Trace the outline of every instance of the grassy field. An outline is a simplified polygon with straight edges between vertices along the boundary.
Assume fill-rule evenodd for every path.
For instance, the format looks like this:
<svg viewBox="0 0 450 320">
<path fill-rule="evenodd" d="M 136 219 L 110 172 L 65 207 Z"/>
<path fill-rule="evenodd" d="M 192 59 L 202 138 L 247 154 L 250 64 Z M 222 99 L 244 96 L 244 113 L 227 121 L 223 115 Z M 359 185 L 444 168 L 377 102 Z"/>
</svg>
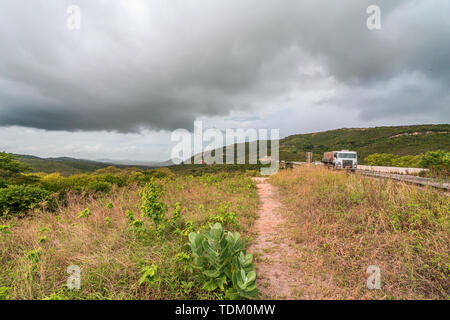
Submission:
<svg viewBox="0 0 450 320">
<path fill-rule="evenodd" d="M 256 216 L 257 202 L 255 184 L 247 176 L 220 173 L 215 175 L 191 176 L 173 176 L 157 179 L 153 182 L 162 188 L 163 194 L 161 202 L 167 206 L 167 222 L 156 226 L 150 218 L 141 216 L 142 201 L 137 184 L 115 187 L 109 193 L 69 192 L 55 212 L 38 209 L 24 217 L 0 218 L 0 298 L 15 299 L 211 299 L 225 298 L 220 290 L 209 292 L 203 289 L 201 278 L 191 267 L 192 258 L 188 244 L 188 232 L 208 229 L 209 223 L 220 222 L 227 230 L 240 231 L 246 243 L 253 239 L 249 231 Z M 66 270 L 69 265 L 78 265 L 81 269 L 81 290 L 67 290 L 66 285 L 67 275 Z"/>
<path fill-rule="evenodd" d="M 4 156 L 2 169 L 6 179 L 0 191 L 0 299 L 225 299 L 233 296 L 226 293 L 236 281 L 222 270 L 244 270 L 254 282 L 252 258 L 244 254 L 237 260 L 238 254 L 265 236 L 256 233 L 254 225 L 261 203 L 252 176 L 258 175 L 258 166 L 221 166 L 189 165 L 151 170 L 107 167 L 88 174 L 78 174 L 65 177 L 58 174 L 25 174 L 19 162 Z M 311 166 L 282 170 L 268 179 L 275 188 L 273 201 L 282 202 L 282 210 L 276 212 L 284 217 L 275 238 L 279 245 L 288 246 L 293 253 L 282 257 L 287 266 L 284 277 L 300 284 L 295 290 L 294 298 L 339 299 L 449 299 L 450 251 L 450 199 L 448 194 L 429 189 Z M 381 290 L 368 290 L 366 269 L 372 265 L 380 267 L 382 283 Z M 79 266 L 81 271 L 81 290 L 69 290 L 66 285 L 69 265 Z M 241 243 L 228 234 L 206 233 L 215 223 L 220 223 L 226 231 L 239 231 L 245 243 Z M 216 262 L 204 249 L 202 236 L 215 238 L 210 244 L 223 246 L 212 251 L 222 252 Z M 268 261 L 277 255 L 263 246 L 261 251 L 253 254 L 257 271 L 260 261 Z M 215 272 L 231 248 L 233 265 Z M 246 289 L 249 295 L 255 291 L 251 282 Z M 200 232 L 199 238 L 191 236 L 193 232 Z"/>
<path fill-rule="evenodd" d="M 282 201 L 286 207 L 285 214 L 289 222 L 284 231 L 297 243 L 296 256 L 291 258 L 290 262 L 294 268 L 301 269 L 308 276 L 305 280 L 310 286 L 301 290 L 320 292 L 320 298 L 336 299 L 448 299 L 450 287 L 448 281 L 450 274 L 450 199 L 448 195 L 431 190 L 389 181 L 371 179 L 359 175 L 342 173 L 316 167 L 303 167 L 295 169 L 281 171 L 269 179 L 272 184 L 279 187 Z M 381 290 L 368 290 L 366 286 L 366 269 L 371 265 L 377 265 L 381 271 Z"/>
</svg>

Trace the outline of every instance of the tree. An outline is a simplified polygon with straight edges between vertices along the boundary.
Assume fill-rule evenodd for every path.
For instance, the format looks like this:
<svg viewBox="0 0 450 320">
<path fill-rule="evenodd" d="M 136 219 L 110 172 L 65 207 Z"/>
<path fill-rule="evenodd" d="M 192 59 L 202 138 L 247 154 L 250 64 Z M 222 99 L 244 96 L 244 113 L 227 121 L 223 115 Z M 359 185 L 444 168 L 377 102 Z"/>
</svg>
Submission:
<svg viewBox="0 0 450 320">
<path fill-rule="evenodd" d="M 31 170 L 31 169 L 28 165 L 21 162 L 17 160 L 17 158 L 15 155 L 3 152 L 0 152 L 0 178 L 9 178 L 16 177 L 27 171 Z"/>
</svg>

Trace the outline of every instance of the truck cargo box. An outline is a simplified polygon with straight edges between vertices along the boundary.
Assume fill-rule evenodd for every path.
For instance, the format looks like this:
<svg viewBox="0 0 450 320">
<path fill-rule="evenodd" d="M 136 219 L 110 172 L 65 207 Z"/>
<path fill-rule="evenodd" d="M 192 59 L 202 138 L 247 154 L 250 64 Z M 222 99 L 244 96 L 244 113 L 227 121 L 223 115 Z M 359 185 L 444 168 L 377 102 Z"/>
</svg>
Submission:
<svg viewBox="0 0 450 320">
<path fill-rule="evenodd" d="M 334 159 L 334 152 L 325 152 L 323 156 L 323 162 L 326 163 L 333 163 Z"/>
</svg>

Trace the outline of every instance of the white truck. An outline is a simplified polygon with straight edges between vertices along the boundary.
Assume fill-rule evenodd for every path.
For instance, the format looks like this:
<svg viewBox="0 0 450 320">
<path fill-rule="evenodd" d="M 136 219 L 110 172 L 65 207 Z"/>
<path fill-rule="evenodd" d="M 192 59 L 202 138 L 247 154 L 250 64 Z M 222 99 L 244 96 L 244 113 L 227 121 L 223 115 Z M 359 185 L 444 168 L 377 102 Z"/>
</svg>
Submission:
<svg viewBox="0 0 450 320">
<path fill-rule="evenodd" d="M 339 151 L 325 152 L 323 158 L 323 163 L 329 167 L 332 167 L 336 169 L 347 169 L 353 171 L 357 170 L 357 161 L 358 157 L 357 152 L 354 151 L 344 150 Z"/>
</svg>

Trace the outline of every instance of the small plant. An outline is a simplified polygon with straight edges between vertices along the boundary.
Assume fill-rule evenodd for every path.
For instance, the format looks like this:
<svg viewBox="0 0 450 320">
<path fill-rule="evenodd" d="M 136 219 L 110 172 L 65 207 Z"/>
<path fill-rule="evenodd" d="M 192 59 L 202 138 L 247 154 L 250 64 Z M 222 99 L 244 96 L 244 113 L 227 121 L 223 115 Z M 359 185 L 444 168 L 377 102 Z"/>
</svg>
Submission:
<svg viewBox="0 0 450 320">
<path fill-rule="evenodd" d="M 53 293 L 48 296 L 42 299 L 45 300 L 68 300 L 68 296 L 67 298 L 63 293 L 62 290 L 56 293 Z"/>
<path fill-rule="evenodd" d="M 152 219 L 156 226 L 162 223 L 166 220 L 165 215 L 167 211 L 167 206 L 161 200 L 162 195 L 163 197 L 163 192 L 161 187 L 155 183 L 153 177 L 148 184 L 139 191 L 141 198 L 141 210 L 146 218 L 147 217 Z"/>
<path fill-rule="evenodd" d="M 231 206 L 231 203 L 227 202 L 220 204 L 217 210 L 217 214 L 210 217 L 210 221 L 212 222 L 216 222 L 220 223 L 224 225 L 233 226 L 239 229 L 239 224 L 236 213 L 232 211 L 229 210 Z"/>
<path fill-rule="evenodd" d="M 257 289 L 255 285 L 256 274 L 252 262 L 254 256 L 245 253 L 245 245 L 238 232 L 225 234 L 220 222 L 210 226 L 210 231 L 203 234 L 198 232 L 189 234 L 189 239 L 195 268 L 201 271 L 205 278 L 203 289 L 209 291 L 213 291 L 219 289 L 226 292 L 226 296 L 231 299 L 247 298 L 248 299 L 255 297 L 257 293 Z"/>
<path fill-rule="evenodd" d="M 179 221 L 181 218 L 181 211 L 182 213 L 181 207 L 179 202 L 176 202 L 174 206 L 175 208 L 174 212 L 173 213 L 172 220 L 175 222 Z"/>
<path fill-rule="evenodd" d="M 106 202 L 105 208 L 109 209 L 113 209 L 114 207 L 113 203 L 112 202 L 108 202 L 107 204 Z"/>
<path fill-rule="evenodd" d="M 10 232 L 11 226 L 9 225 L 0 225 L 0 232 L 5 235 L 10 234 L 11 234 L 11 230 Z"/>
<path fill-rule="evenodd" d="M 175 260 L 178 262 L 185 262 L 190 260 L 191 256 L 188 254 L 184 252 L 182 252 L 178 253 L 175 257 Z"/>
<path fill-rule="evenodd" d="M 108 216 L 104 218 L 104 220 L 108 226 L 109 225 L 112 223 L 112 219 Z"/>
<path fill-rule="evenodd" d="M 31 250 L 27 252 L 27 258 L 31 263 L 31 269 L 33 272 L 37 270 L 40 261 L 41 255 L 41 249 L 39 246 L 37 249 Z"/>
<path fill-rule="evenodd" d="M 184 264 L 183 268 L 184 272 L 188 272 L 191 273 L 193 272 L 193 268 L 192 267 L 189 263 L 191 260 L 191 256 L 188 254 L 184 252 L 180 252 L 175 256 L 175 260 L 177 263 Z"/>
<path fill-rule="evenodd" d="M 150 286 L 155 286 L 159 281 L 158 271 L 158 267 L 154 264 L 150 265 L 152 266 L 144 266 L 141 270 L 142 275 L 138 282 L 139 286 L 140 285 L 146 284 Z"/>
<path fill-rule="evenodd" d="M 184 223 L 184 227 L 183 229 L 177 228 L 172 232 L 175 234 L 181 236 L 188 236 L 193 230 L 194 232 L 194 225 L 192 221 L 187 221 Z"/>
<path fill-rule="evenodd" d="M 87 208 L 78 213 L 78 216 L 81 218 L 89 218 L 87 217 L 91 216 L 91 212 L 89 208 Z"/>
<path fill-rule="evenodd" d="M 182 281 L 181 284 L 181 288 L 182 288 L 185 295 L 189 295 L 191 292 L 194 285 L 194 283 L 193 281 L 185 282 L 187 281 Z"/>
<path fill-rule="evenodd" d="M 50 232 L 50 227 L 46 226 L 47 227 L 44 227 L 39 230 L 39 234 L 42 235 L 46 234 Z"/>
<path fill-rule="evenodd" d="M 134 215 L 130 210 L 126 210 L 125 215 L 129 222 L 130 223 L 135 220 Z"/>
<path fill-rule="evenodd" d="M 126 210 L 126 211 L 125 215 L 128 221 L 129 226 L 136 229 L 140 229 L 143 227 L 144 223 L 142 220 L 139 220 L 135 219 L 134 215 L 130 210 Z"/>
<path fill-rule="evenodd" d="M 38 239 L 38 243 L 43 243 L 47 241 L 49 239 L 45 236 L 40 236 Z"/>
<path fill-rule="evenodd" d="M 8 291 L 12 288 L 6 287 L 0 287 L 0 300 L 9 300 L 10 296 L 9 298 Z"/>
<path fill-rule="evenodd" d="M 38 263 L 40 260 L 41 253 L 41 249 L 39 246 L 39 248 L 32 250 L 28 251 L 27 256 L 28 260 L 29 260 L 34 263 Z"/>
<path fill-rule="evenodd" d="M 131 226 L 135 228 L 139 228 L 143 227 L 143 221 L 139 220 L 134 220 L 130 223 L 130 227 Z"/>
</svg>

